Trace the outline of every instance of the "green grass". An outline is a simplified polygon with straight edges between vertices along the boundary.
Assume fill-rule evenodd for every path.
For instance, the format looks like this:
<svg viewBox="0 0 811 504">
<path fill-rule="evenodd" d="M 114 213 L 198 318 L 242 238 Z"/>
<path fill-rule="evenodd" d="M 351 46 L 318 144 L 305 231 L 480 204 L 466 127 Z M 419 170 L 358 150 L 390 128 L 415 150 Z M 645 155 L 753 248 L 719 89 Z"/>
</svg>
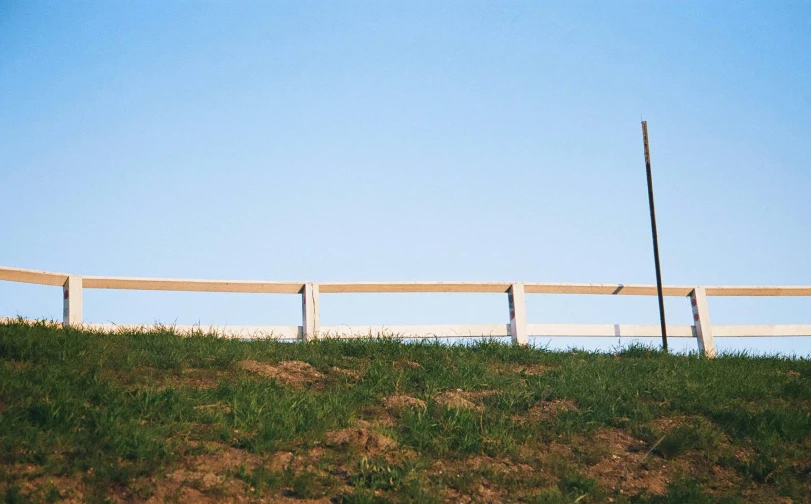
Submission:
<svg viewBox="0 0 811 504">
<path fill-rule="evenodd" d="M 295 343 L 233 341 L 205 335 L 182 337 L 167 331 L 106 334 L 21 323 L 0 324 L 0 496 L 5 502 L 104 501 L 266 501 L 306 499 L 322 502 L 534 502 L 538 503 L 811 502 L 811 361 L 729 355 L 710 360 L 635 347 L 616 354 L 553 352 L 485 341 L 468 347 L 380 340 Z M 275 366 L 288 360 L 309 363 L 303 384 L 243 366 L 245 360 Z M 390 400 L 399 395 L 424 401 L 396 408 Z"/>
</svg>

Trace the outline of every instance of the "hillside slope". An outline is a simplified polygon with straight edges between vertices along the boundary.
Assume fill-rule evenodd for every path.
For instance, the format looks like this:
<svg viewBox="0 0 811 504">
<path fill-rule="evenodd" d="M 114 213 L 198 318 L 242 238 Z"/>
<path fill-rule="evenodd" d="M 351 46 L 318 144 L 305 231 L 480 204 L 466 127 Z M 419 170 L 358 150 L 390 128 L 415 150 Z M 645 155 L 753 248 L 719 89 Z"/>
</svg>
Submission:
<svg viewBox="0 0 811 504">
<path fill-rule="evenodd" d="M 309 344 L 234 341 L 207 336 L 180 337 L 168 331 L 105 334 L 10 322 L 0 325 L 0 494 L 6 501 L 219 502 L 694 502 L 811 502 L 811 361 L 731 356 L 708 360 L 633 348 L 616 355 L 544 351 L 486 342 L 470 347 L 388 341 L 321 341 Z"/>
</svg>

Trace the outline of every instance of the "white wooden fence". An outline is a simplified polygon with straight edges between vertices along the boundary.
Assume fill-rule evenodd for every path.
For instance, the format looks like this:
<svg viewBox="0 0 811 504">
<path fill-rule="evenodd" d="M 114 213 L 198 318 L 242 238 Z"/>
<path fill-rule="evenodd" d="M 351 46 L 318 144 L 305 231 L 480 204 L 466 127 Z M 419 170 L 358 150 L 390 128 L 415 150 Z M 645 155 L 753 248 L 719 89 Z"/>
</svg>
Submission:
<svg viewBox="0 0 811 504">
<path fill-rule="evenodd" d="M 302 295 L 302 326 L 228 326 L 222 327 L 174 326 L 180 332 L 199 330 L 208 331 L 231 337 L 266 337 L 284 340 L 309 340 L 322 337 L 355 338 L 373 335 L 393 335 L 412 338 L 459 337 L 497 337 L 510 336 L 514 344 L 527 345 L 529 336 L 560 337 L 661 337 L 660 325 L 592 324 L 527 324 L 525 294 L 567 294 L 656 296 L 656 287 L 648 285 L 485 282 L 316 283 L 306 282 L 224 281 L 83 276 L 5 267 L 0 267 L 0 280 L 55 286 L 63 288 L 63 325 L 109 330 L 133 328 L 131 325 L 99 324 L 84 324 L 82 318 L 82 289 L 112 289 L 293 294 Z M 509 323 L 495 324 L 397 326 L 321 326 L 319 320 L 319 298 L 321 293 L 504 293 L 508 295 Z M 664 286 L 664 296 L 685 296 L 690 298 L 695 325 L 667 325 L 668 337 L 696 338 L 699 350 L 708 357 L 716 356 L 714 337 L 748 337 L 811 336 L 811 325 L 711 325 L 707 301 L 707 296 L 811 296 L 811 286 L 730 286 L 696 287 Z"/>
</svg>

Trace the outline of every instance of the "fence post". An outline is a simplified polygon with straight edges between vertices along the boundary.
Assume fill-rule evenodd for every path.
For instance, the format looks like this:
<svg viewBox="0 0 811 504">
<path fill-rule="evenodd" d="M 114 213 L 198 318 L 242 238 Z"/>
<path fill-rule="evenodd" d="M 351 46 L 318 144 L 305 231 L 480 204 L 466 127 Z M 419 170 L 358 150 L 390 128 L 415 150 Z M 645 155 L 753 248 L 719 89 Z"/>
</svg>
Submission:
<svg viewBox="0 0 811 504">
<path fill-rule="evenodd" d="M 524 283 L 513 283 L 508 291 L 508 295 L 510 316 L 510 333 L 513 344 L 522 345 L 528 345 L 528 339 L 526 313 Z"/>
<path fill-rule="evenodd" d="M 302 292 L 302 313 L 303 317 L 302 334 L 303 341 L 310 341 L 317 338 L 320 330 L 319 299 L 319 286 L 315 283 L 305 283 Z"/>
<path fill-rule="evenodd" d="M 710 321 L 708 306 L 705 289 L 702 287 L 697 287 L 691 292 L 690 297 L 695 325 L 695 328 L 699 351 L 706 357 L 713 358 L 717 355 Z"/>
<path fill-rule="evenodd" d="M 82 322 L 82 277 L 70 275 L 63 285 L 63 327 L 76 326 L 81 326 Z"/>
</svg>

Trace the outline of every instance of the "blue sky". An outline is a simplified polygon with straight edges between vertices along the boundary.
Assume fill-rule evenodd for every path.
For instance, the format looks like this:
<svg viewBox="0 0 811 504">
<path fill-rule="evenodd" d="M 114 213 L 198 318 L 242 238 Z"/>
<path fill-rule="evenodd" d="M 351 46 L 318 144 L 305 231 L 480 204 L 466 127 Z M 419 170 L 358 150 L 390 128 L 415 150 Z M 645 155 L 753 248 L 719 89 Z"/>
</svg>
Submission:
<svg viewBox="0 0 811 504">
<path fill-rule="evenodd" d="M 811 4 L 804 2 L 32 2 L 6 0 L 0 10 L 0 265 L 93 275 L 320 281 L 475 280 L 622 283 L 654 283 L 640 119 L 649 123 L 664 283 L 682 285 L 811 284 Z M 296 296 L 105 291 L 85 291 L 85 320 L 94 322 L 240 324 L 297 324 L 301 314 Z M 506 295 L 333 295 L 322 298 L 322 324 L 499 323 L 507 318 Z M 655 298 L 534 296 L 528 297 L 529 322 L 658 323 Z M 811 298 L 711 298 L 713 323 L 811 323 Z M 0 286 L 0 315 L 61 318 L 59 289 L 2 282 Z M 718 346 L 811 354 L 811 338 L 782 340 L 720 342 Z M 667 299 L 669 322 L 691 323 L 688 300 Z"/>
</svg>

